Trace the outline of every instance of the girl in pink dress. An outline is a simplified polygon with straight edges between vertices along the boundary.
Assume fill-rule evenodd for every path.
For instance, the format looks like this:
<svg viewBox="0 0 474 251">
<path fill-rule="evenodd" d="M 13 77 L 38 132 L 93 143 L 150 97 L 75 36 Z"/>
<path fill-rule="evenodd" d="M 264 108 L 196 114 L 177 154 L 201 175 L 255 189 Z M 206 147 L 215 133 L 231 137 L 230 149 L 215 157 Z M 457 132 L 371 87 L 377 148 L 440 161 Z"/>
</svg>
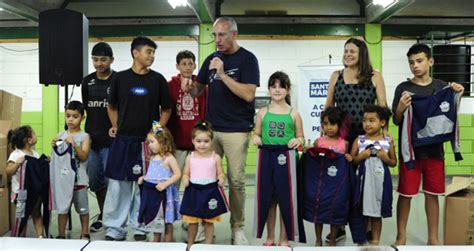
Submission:
<svg viewBox="0 0 474 251">
<path fill-rule="evenodd" d="M 347 131 L 347 122 L 345 114 L 340 108 L 336 107 L 327 107 L 324 111 L 321 116 L 321 126 L 323 134 L 320 138 L 316 139 L 314 143 L 314 147 L 323 148 L 329 149 L 333 151 L 344 155 L 348 162 L 352 162 L 352 156 L 348 153 L 349 149 L 349 142 L 346 141 L 345 138 Z M 316 238 L 316 246 L 322 246 L 322 232 L 323 224 L 315 224 Z M 338 225 L 331 225 L 331 234 L 330 238 L 329 245 L 335 246 L 336 242 L 336 236 Z"/>
</svg>

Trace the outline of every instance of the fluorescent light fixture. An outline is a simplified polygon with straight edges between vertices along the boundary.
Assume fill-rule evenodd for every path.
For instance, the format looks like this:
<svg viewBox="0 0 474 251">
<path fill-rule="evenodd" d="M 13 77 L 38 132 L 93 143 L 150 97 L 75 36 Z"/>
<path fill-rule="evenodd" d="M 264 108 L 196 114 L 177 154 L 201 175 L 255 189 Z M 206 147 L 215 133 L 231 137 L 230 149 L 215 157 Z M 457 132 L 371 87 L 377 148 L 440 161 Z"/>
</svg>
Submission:
<svg viewBox="0 0 474 251">
<path fill-rule="evenodd" d="M 186 7 L 188 3 L 187 4 L 187 0 L 168 0 L 168 2 L 174 10 L 175 9 L 178 7 Z"/>
<path fill-rule="evenodd" d="M 0 7 L 0 11 L 3 11 L 4 9 Z"/>
<path fill-rule="evenodd" d="M 383 7 L 383 8 L 387 8 L 387 7 L 392 5 L 396 3 L 397 2 L 399 1 L 397 0 L 374 0 L 371 2 L 375 5 L 379 5 Z"/>
</svg>

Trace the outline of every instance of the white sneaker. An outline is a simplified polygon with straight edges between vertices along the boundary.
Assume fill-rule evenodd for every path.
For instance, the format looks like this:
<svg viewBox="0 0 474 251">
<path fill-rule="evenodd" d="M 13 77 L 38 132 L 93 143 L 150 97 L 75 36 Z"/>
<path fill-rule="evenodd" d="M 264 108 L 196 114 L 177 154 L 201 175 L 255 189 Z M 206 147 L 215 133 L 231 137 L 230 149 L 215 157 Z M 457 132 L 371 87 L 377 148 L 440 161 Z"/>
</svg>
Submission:
<svg viewBox="0 0 474 251">
<path fill-rule="evenodd" d="M 247 239 L 243 230 L 237 230 L 232 233 L 232 244 L 235 245 L 249 245 L 249 243 Z"/>
</svg>

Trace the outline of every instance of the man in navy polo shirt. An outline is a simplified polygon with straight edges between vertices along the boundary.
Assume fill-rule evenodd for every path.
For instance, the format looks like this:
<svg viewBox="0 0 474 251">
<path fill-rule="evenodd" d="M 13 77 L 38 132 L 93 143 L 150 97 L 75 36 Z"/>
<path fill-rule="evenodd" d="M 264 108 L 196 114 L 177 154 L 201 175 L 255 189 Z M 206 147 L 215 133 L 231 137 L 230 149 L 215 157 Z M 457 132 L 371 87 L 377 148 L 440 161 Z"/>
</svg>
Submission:
<svg viewBox="0 0 474 251">
<path fill-rule="evenodd" d="M 227 170 L 229 185 L 229 199 L 231 211 L 231 217 L 230 221 L 232 232 L 232 243 L 238 245 L 244 245 L 249 244 L 243 230 L 244 226 L 245 188 L 245 168 L 249 138 L 249 132 L 254 128 L 255 100 L 256 89 L 259 85 L 259 68 L 257 58 L 249 51 L 239 45 L 236 40 L 238 33 L 237 25 L 234 19 L 229 17 L 219 17 L 213 25 L 213 36 L 217 47 L 217 51 L 208 56 L 202 66 L 195 82 L 189 80 L 184 84 L 184 89 L 188 88 L 193 95 L 198 95 L 208 84 L 208 107 L 207 120 L 211 122 L 215 130 L 213 148 L 221 156 L 225 155 L 228 166 Z"/>
</svg>

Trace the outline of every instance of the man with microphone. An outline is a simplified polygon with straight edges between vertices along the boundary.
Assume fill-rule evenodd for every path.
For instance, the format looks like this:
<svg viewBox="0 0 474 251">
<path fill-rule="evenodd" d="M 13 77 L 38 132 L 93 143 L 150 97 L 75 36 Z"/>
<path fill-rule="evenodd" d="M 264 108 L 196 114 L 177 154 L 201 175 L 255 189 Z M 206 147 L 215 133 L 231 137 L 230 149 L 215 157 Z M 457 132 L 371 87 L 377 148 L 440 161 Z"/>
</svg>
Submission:
<svg viewBox="0 0 474 251">
<path fill-rule="evenodd" d="M 244 234 L 245 182 L 245 167 L 250 133 L 254 126 L 255 103 L 254 101 L 256 89 L 259 85 L 259 68 L 257 58 L 249 51 L 239 46 L 236 40 L 238 33 L 237 25 L 234 19 L 230 17 L 220 17 L 214 22 L 212 34 L 217 47 L 217 51 L 208 56 L 201 67 L 195 82 L 190 79 L 182 82 L 184 90 L 189 90 L 193 96 L 197 96 L 208 84 L 208 108 L 207 119 L 213 126 L 215 132 L 212 146 L 215 152 L 222 156 L 225 155 L 227 162 L 227 171 L 229 187 L 229 198 L 231 214 L 232 245 L 247 245 L 248 241 Z"/>
</svg>

